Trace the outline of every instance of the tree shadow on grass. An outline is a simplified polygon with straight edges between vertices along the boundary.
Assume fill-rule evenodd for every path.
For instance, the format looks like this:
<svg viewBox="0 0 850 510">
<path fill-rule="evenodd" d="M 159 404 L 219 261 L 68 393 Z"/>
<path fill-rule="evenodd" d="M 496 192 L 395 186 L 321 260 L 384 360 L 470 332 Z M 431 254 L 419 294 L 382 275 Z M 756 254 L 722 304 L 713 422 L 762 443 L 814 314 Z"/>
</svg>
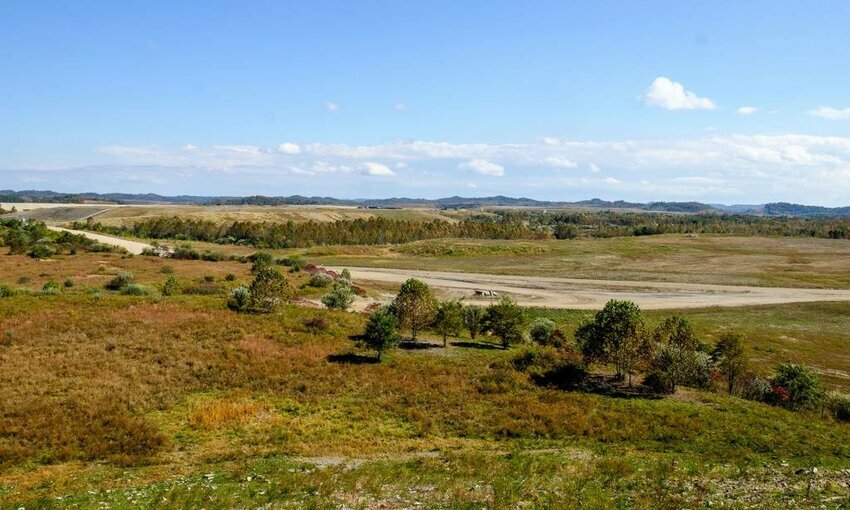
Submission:
<svg viewBox="0 0 850 510">
<path fill-rule="evenodd" d="M 457 341 L 453 342 L 449 342 L 452 347 L 468 348 L 487 350 L 504 350 L 501 346 L 496 344 L 479 342 L 471 341 Z"/>
<path fill-rule="evenodd" d="M 398 348 L 406 350 L 423 350 L 443 347 L 441 344 L 437 344 L 426 342 L 403 341 L 398 344 Z"/>
<path fill-rule="evenodd" d="M 627 382 L 608 375 L 590 374 L 579 384 L 575 386 L 574 390 L 616 398 L 630 399 L 635 398 L 657 400 L 663 397 L 653 392 L 644 386 L 638 384 L 634 384 L 630 387 Z"/>
<path fill-rule="evenodd" d="M 331 354 L 327 356 L 327 360 L 332 363 L 343 364 L 352 364 L 356 365 L 369 364 L 376 364 L 380 362 L 376 357 L 352 353 L 345 353 L 343 354 Z"/>
</svg>

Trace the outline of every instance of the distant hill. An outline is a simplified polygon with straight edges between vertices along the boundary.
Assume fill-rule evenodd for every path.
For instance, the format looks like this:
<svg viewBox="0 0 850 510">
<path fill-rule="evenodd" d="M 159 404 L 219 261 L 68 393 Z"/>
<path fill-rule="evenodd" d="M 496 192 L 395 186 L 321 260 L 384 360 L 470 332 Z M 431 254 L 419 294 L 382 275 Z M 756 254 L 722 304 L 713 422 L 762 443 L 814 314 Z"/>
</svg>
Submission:
<svg viewBox="0 0 850 510">
<path fill-rule="evenodd" d="M 850 206 L 832 208 L 794 204 L 782 202 L 759 205 L 738 204 L 734 205 L 708 204 L 697 202 L 656 202 L 642 203 L 622 201 L 608 201 L 597 198 L 573 202 L 537 200 L 523 197 L 517 198 L 504 196 L 478 197 L 464 197 L 456 196 L 434 199 L 396 197 L 383 199 L 340 199 L 329 197 L 293 195 L 272 197 L 259 195 L 243 197 L 227 196 L 195 196 L 189 195 L 167 196 L 155 194 L 97 193 L 61 193 L 45 190 L 26 190 L 20 191 L 0 190 L 0 202 L 92 203 L 99 202 L 122 204 L 185 204 L 208 205 L 338 205 L 383 208 L 420 207 L 452 208 L 511 207 L 581 207 L 604 209 L 624 209 L 659 212 L 698 213 L 762 214 L 771 216 L 828 217 L 841 217 L 850 216 Z"/>
<path fill-rule="evenodd" d="M 764 214 L 772 216 L 789 216 L 812 217 L 843 217 L 850 216 L 850 206 L 844 207 L 829 208 L 818 206 L 811 206 L 782 202 L 777 203 L 764 204 Z"/>
</svg>

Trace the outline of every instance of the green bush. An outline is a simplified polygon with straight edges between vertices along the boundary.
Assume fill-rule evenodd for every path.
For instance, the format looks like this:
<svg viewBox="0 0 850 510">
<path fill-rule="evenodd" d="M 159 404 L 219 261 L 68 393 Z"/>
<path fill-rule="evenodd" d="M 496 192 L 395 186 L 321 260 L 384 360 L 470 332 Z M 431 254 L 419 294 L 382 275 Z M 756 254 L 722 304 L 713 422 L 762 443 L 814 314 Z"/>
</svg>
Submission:
<svg viewBox="0 0 850 510">
<path fill-rule="evenodd" d="M 319 273 L 312 276 L 308 282 L 308 285 L 312 287 L 321 288 L 327 287 L 329 285 L 334 281 L 332 277 L 328 275 Z"/>
<path fill-rule="evenodd" d="M 0 298 L 4 298 L 11 297 L 15 295 L 15 291 L 11 286 L 5 285 L 0 285 Z"/>
<path fill-rule="evenodd" d="M 42 244 L 38 244 L 27 252 L 27 256 L 38 259 L 46 259 L 56 255 L 57 253 L 56 249 L 48 245 Z"/>
<path fill-rule="evenodd" d="M 49 280 L 42 288 L 41 293 L 44 295 L 55 295 L 59 294 L 60 290 L 61 290 L 59 284 L 54 280 Z"/>
<path fill-rule="evenodd" d="M 775 404 L 795 410 L 810 410 L 815 408 L 821 401 L 823 394 L 819 377 L 811 370 L 803 365 L 787 362 L 779 365 L 776 374 L 772 380 L 774 399 Z"/>
<path fill-rule="evenodd" d="M 73 280 L 69 278 L 64 281 L 64 287 L 69 288 L 75 287 L 74 286 L 75 284 Z"/>
<path fill-rule="evenodd" d="M 225 281 L 230 282 L 232 282 L 236 280 L 236 275 L 232 273 L 228 273 L 225 277 Z"/>
<path fill-rule="evenodd" d="M 121 290 L 125 287 L 129 285 L 134 283 L 135 279 L 133 274 L 129 272 L 120 272 L 105 285 L 106 290 Z"/>
<path fill-rule="evenodd" d="M 555 332 L 555 324 L 552 320 L 544 318 L 537 318 L 532 323 L 529 332 L 530 339 L 539 345 L 551 345 Z"/>
<path fill-rule="evenodd" d="M 121 293 L 125 295 L 136 296 L 147 296 L 151 294 L 150 288 L 140 284 L 132 283 L 121 288 Z"/>
<path fill-rule="evenodd" d="M 334 282 L 333 286 L 330 293 L 323 296 L 321 300 L 324 305 L 331 309 L 346 310 L 350 307 L 354 300 L 354 293 L 350 280 L 341 279 Z"/>
<path fill-rule="evenodd" d="M 181 290 L 179 281 L 173 275 L 168 277 L 162 287 L 161 292 L 163 296 L 171 296 L 180 294 Z"/>
<path fill-rule="evenodd" d="M 235 311 L 243 312 L 248 310 L 251 300 L 250 290 L 244 286 L 239 286 L 231 291 L 227 304 L 228 308 Z"/>
<path fill-rule="evenodd" d="M 843 422 L 850 422 L 850 394 L 843 394 L 835 392 L 829 392 L 825 398 L 825 407 L 830 411 L 831 411 L 836 420 Z"/>
<path fill-rule="evenodd" d="M 165 274 L 173 274 L 174 270 L 172 266 L 168 265 L 163 265 L 160 270 L 160 273 Z"/>
</svg>

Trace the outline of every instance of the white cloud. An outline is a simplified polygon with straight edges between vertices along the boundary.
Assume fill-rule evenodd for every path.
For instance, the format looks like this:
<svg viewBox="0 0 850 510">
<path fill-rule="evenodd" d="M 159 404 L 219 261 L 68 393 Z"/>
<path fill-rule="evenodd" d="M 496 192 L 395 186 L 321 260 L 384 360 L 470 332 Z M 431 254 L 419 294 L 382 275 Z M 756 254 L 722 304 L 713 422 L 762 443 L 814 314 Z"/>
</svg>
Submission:
<svg viewBox="0 0 850 510">
<path fill-rule="evenodd" d="M 459 168 L 471 171 L 482 175 L 497 176 L 499 177 L 504 176 L 504 167 L 498 164 L 482 159 L 475 159 L 461 164 L 460 163 Z"/>
<path fill-rule="evenodd" d="M 198 147 L 190 143 L 186 143 L 182 148 L 183 150 L 188 151 L 194 151 L 198 149 Z"/>
<path fill-rule="evenodd" d="M 623 183 L 619 179 L 612 177 L 609 176 L 604 179 L 604 182 L 607 184 L 617 185 Z"/>
<path fill-rule="evenodd" d="M 280 144 L 278 150 L 281 153 L 290 155 L 294 155 L 301 154 L 301 148 L 298 144 L 290 142 L 285 142 Z"/>
<path fill-rule="evenodd" d="M 393 107 L 396 111 L 403 111 L 407 110 L 408 107 L 406 103 L 400 102 L 396 102 Z"/>
<path fill-rule="evenodd" d="M 325 108 L 329 111 L 334 112 L 339 110 L 340 106 L 338 103 L 331 101 L 327 102 L 326 101 Z"/>
<path fill-rule="evenodd" d="M 597 164 L 591 162 L 589 165 L 588 165 L 591 172 L 596 173 L 600 172 L 601 169 L 600 168 Z"/>
<path fill-rule="evenodd" d="M 735 111 L 739 114 L 744 115 L 749 115 L 755 113 L 759 110 L 757 107 L 747 106 L 741 106 Z"/>
<path fill-rule="evenodd" d="M 391 169 L 384 165 L 379 163 L 373 162 L 366 162 L 363 166 L 366 174 L 373 176 L 391 176 L 396 175 Z"/>
<path fill-rule="evenodd" d="M 545 158 L 545 162 L 550 166 L 557 168 L 566 169 L 573 169 L 578 167 L 577 163 L 563 156 L 550 156 Z"/>
<path fill-rule="evenodd" d="M 838 109 L 827 106 L 822 106 L 809 112 L 810 115 L 832 120 L 841 120 L 850 119 L 850 108 Z"/>
<path fill-rule="evenodd" d="M 715 105 L 710 99 L 697 96 L 696 94 L 685 89 L 681 83 L 673 81 L 666 77 L 660 76 L 655 79 L 642 97 L 646 104 L 669 110 L 712 110 L 717 109 Z"/>
</svg>

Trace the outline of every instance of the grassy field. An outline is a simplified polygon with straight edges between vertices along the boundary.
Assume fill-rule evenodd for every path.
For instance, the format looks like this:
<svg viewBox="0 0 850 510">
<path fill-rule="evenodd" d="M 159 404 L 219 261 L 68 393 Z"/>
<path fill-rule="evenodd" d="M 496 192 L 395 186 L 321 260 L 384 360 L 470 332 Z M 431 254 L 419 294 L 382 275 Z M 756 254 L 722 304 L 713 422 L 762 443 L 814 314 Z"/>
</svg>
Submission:
<svg viewBox="0 0 850 510">
<path fill-rule="evenodd" d="M 297 222 L 316 221 L 320 222 L 378 217 L 390 219 L 417 221 L 430 221 L 434 220 L 457 221 L 471 214 L 481 214 L 473 211 L 445 211 L 427 207 L 395 209 L 368 209 L 351 206 L 212 206 L 190 205 L 92 205 L 68 207 L 56 204 L 52 207 L 30 208 L 25 204 L 6 204 L 7 209 L 14 205 L 22 212 L 17 215 L 50 223 L 65 223 L 92 217 L 105 225 L 118 226 L 149 218 L 179 216 L 183 218 L 199 219 L 221 223 L 229 223 L 237 221 L 266 222 L 281 222 L 292 221 Z"/>
<path fill-rule="evenodd" d="M 250 265 L 82 253 L 41 262 L 22 256 L 0 256 L 0 283 L 37 290 L 48 280 L 76 282 L 56 296 L 18 295 L 0 301 L 0 507 L 197 507 L 214 508 L 257 507 L 514 508 L 518 506 L 674 508 L 717 505 L 841 507 L 850 503 L 850 427 L 813 414 L 799 414 L 723 395 L 684 389 L 665 399 L 620 398 L 539 387 L 506 363 L 515 353 L 480 344 L 395 350 L 379 365 L 353 348 L 349 337 L 360 332 L 366 319 L 356 314 L 292 307 L 272 316 L 237 315 L 224 307 L 224 295 L 130 297 L 102 290 L 103 284 L 118 271 L 132 271 L 140 283 L 156 288 L 172 273 L 186 285 L 200 285 L 206 275 L 224 290 L 250 278 Z M 710 341 L 729 328 L 745 331 L 762 370 L 787 357 L 815 365 L 830 386 L 847 388 L 848 305 L 811 305 L 687 311 L 702 336 Z M 574 328 L 585 312 L 534 311 L 554 318 L 566 329 Z M 817 466 L 818 476 L 795 472 Z M 292 274 L 296 286 L 307 277 Z M 231 272 L 237 281 L 222 281 Z"/>
<path fill-rule="evenodd" d="M 625 238 L 536 241 L 443 240 L 423 241 L 391 247 L 318 247 L 302 251 L 308 258 L 324 264 L 412 269 L 479 272 L 503 274 L 620 280 L 640 280 L 739 285 L 840 288 L 850 288 L 850 241 L 797 238 L 720 236 L 685 237 L 678 235 L 663 235 Z"/>
</svg>

